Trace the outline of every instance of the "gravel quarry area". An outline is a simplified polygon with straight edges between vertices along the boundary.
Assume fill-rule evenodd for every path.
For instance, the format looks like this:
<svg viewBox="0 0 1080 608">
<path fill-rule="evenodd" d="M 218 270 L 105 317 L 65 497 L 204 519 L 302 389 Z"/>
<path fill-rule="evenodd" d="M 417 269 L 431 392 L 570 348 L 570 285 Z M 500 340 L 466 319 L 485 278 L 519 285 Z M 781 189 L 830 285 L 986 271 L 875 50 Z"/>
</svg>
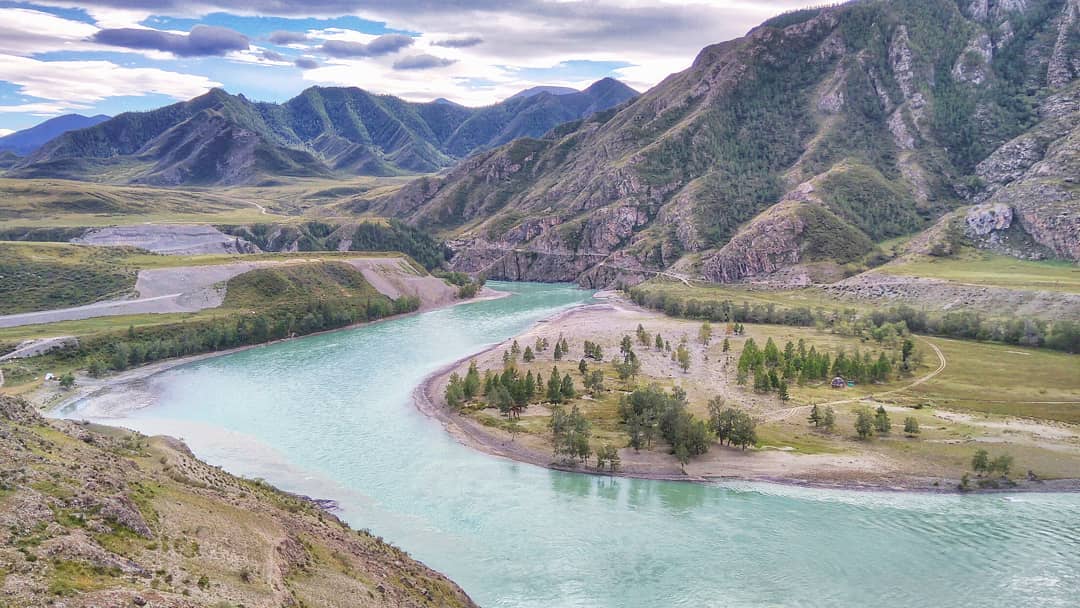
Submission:
<svg viewBox="0 0 1080 608">
<path fill-rule="evenodd" d="M 165 225 L 143 224 L 142 225 L 112 226 L 92 230 L 70 241 L 75 244 L 99 246 L 124 246 L 135 247 L 156 253 L 172 255 L 216 254 L 225 253 L 253 253 L 261 251 L 258 247 L 245 239 L 225 234 L 210 225 Z"/>
<path fill-rule="evenodd" d="M 284 261 L 235 262 L 226 264 L 141 270 L 134 288 L 138 295 L 134 299 L 106 301 L 82 306 L 46 311 L 0 316 L 0 328 L 50 323 L 99 317 L 139 314 L 189 313 L 221 306 L 226 294 L 225 283 L 234 277 L 258 268 L 308 262 L 312 259 L 297 259 Z M 428 309 L 448 304 L 456 299 L 458 290 L 441 279 L 419 273 L 403 258 L 392 257 L 366 258 L 361 257 L 341 260 L 358 269 L 377 290 L 391 298 L 406 295 L 420 297 L 422 308 Z"/>
</svg>

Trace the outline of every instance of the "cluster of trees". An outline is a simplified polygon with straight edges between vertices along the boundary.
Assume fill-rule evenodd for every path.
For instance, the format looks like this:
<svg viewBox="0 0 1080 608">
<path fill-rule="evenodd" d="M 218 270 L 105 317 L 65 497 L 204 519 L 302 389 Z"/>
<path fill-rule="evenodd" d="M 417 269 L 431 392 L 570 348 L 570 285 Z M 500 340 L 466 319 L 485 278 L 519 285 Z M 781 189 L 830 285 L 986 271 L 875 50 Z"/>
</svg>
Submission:
<svg viewBox="0 0 1080 608">
<path fill-rule="evenodd" d="M 997 474 L 1009 485 L 1016 485 L 1007 478 L 1013 466 L 1013 457 L 1006 453 L 1001 454 L 994 458 L 984 449 L 978 449 L 972 457 L 971 467 L 979 478 L 978 485 L 983 488 L 996 488 L 1000 487 L 998 480 L 992 477 Z M 958 486 L 960 490 L 965 491 L 970 489 L 970 475 L 965 472 Z M 1028 472 L 1029 477 L 1033 477 L 1034 473 Z"/>
<path fill-rule="evenodd" d="M 586 462 L 591 454 L 591 447 L 589 441 L 591 437 L 591 426 L 588 420 L 580 411 L 575 404 L 568 413 L 562 405 L 554 405 L 549 425 L 552 435 L 553 451 L 556 458 L 560 457 L 567 463 Z M 610 454 L 605 453 L 605 460 L 610 463 Z M 598 455 L 598 468 L 600 468 L 600 459 Z"/>
<path fill-rule="evenodd" d="M 531 370 L 522 375 L 513 362 L 507 362 L 499 374 L 487 369 L 482 379 L 474 360 L 463 378 L 455 372 L 451 375 L 444 393 L 448 405 L 457 410 L 465 405 L 483 399 L 485 406 L 495 408 L 510 419 L 515 419 L 531 403 L 541 398 L 555 405 L 571 401 L 578 394 L 570 374 L 560 374 L 558 367 L 553 367 L 546 384 L 539 374 L 534 376 Z M 602 391 L 602 373 L 600 381 Z"/>
<path fill-rule="evenodd" d="M 1006 319 L 989 319 L 976 312 L 956 311 L 934 316 L 906 305 L 876 310 L 867 315 L 861 315 L 854 309 L 839 311 L 813 310 L 808 307 L 780 308 L 773 304 L 736 304 L 730 300 L 704 300 L 687 297 L 644 286 L 631 288 L 629 295 L 635 303 L 676 317 L 733 323 L 737 327 L 743 323 L 756 323 L 795 326 L 815 326 L 841 334 L 885 340 L 890 332 L 901 336 L 914 333 L 1046 348 L 1072 353 L 1080 353 L 1080 322 L 1068 319 L 1046 320 L 1013 316 Z"/>
<path fill-rule="evenodd" d="M 986 449 L 979 449 L 974 454 L 972 460 L 972 469 L 978 476 L 987 475 L 993 475 L 999 473 L 1003 476 L 1007 476 L 1011 469 L 1013 464 L 1013 457 L 1007 453 L 1000 455 L 992 459 Z"/>
<path fill-rule="evenodd" d="M 831 433 L 835 427 L 835 410 L 830 406 L 820 407 L 816 403 L 812 407 L 808 420 L 815 428 L 819 428 Z"/>
<path fill-rule="evenodd" d="M 827 353 L 817 351 L 815 345 L 807 348 L 805 340 L 800 339 L 797 344 L 788 340 L 782 352 L 770 336 L 762 349 L 751 337 L 746 340 L 738 361 L 737 383 L 746 384 L 749 374 L 753 373 L 755 390 L 766 392 L 773 390 L 779 391 L 782 397 L 787 393 L 787 382 L 796 381 L 800 384 L 813 381 L 821 381 L 837 376 L 862 382 L 883 382 L 888 380 L 894 371 L 893 361 L 881 350 L 876 358 L 868 351 L 862 352 L 856 347 L 851 355 L 840 349 L 834 358 Z M 910 366 L 915 356 L 914 343 L 909 339 L 904 339 L 899 356 L 902 368 Z"/>
<path fill-rule="evenodd" d="M 586 340 L 584 343 L 584 357 L 596 361 L 603 361 L 603 352 L 601 347 L 599 344 Z"/>
<path fill-rule="evenodd" d="M 722 446 L 726 440 L 728 446 L 737 446 L 744 450 L 748 447 L 757 444 L 756 424 L 752 417 L 746 411 L 731 407 L 725 407 L 725 401 L 720 397 L 716 397 L 709 401 L 710 424 Z"/>
<path fill-rule="evenodd" d="M 633 349 L 633 345 L 629 336 L 624 336 L 621 341 L 620 346 L 621 361 L 616 360 L 613 364 L 617 373 L 621 380 L 625 382 L 634 378 L 640 373 L 641 363 Z"/>
<path fill-rule="evenodd" d="M 444 244 L 422 230 L 395 219 L 392 219 L 385 223 L 377 222 L 364 222 L 359 225 L 353 235 L 350 247 L 351 251 L 399 251 L 408 255 L 429 270 L 439 267 L 447 258 L 448 250 Z"/>
<path fill-rule="evenodd" d="M 619 404 L 619 415 L 628 432 L 630 446 L 637 450 L 651 447 L 658 434 L 671 446 L 671 452 L 685 465 L 690 457 L 706 453 L 714 439 L 707 423 L 694 417 L 687 409 L 686 392 L 677 386 L 669 394 L 656 384 L 651 384 L 622 397 Z"/>
<path fill-rule="evenodd" d="M 860 439 L 867 439 L 875 434 L 884 435 L 889 434 L 891 430 L 891 420 L 884 406 L 880 405 L 875 411 L 867 407 L 861 407 L 856 410 L 856 418 L 854 423 L 855 429 Z"/>
<path fill-rule="evenodd" d="M 556 361 L 562 360 L 565 355 L 569 353 L 569 345 L 565 338 L 560 334 L 558 338 L 553 352 L 553 356 Z"/>
<path fill-rule="evenodd" d="M 324 300 L 264 309 L 257 314 L 237 313 L 217 319 L 184 322 L 136 329 L 132 327 L 125 332 L 89 338 L 82 341 L 76 355 L 83 358 L 91 375 L 101 376 L 109 369 L 120 371 L 155 361 L 254 344 L 348 326 L 352 324 L 414 311 L 420 307 L 420 298 L 404 297 L 394 300 L 379 296 L 360 302 Z"/>
<path fill-rule="evenodd" d="M 474 278 L 467 273 L 457 272 L 436 272 L 435 275 L 438 276 L 454 286 L 458 287 L 458 299 L 466 299 L 474 297 L 484 286 L 486 282 L 486 278 L 481 275 Z"/>
</svg>

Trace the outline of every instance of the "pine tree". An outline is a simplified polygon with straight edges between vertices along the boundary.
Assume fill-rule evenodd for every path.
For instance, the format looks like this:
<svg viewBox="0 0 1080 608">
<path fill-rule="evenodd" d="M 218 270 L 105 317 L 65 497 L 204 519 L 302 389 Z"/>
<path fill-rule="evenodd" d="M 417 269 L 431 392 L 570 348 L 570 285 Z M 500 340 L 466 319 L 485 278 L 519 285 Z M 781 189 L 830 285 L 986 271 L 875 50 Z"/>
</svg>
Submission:
<svg viewBox="0 0 1080 608">
<path fill-rule="evenodd" d="M 527 400 L 531 400 L 536 395 L 536 383 L 531 369 L 527 374 L 524 381 L 524 391 Z"/>
<path fill-rule="evenodd" d="M 880 434 L 888 434 L 891 429 L 891 422 L 887 412 L 883 406 L 880 404 L 875 413 L 875 430 Z"/>
<path fill-rule="evenodd" d="M 979 449 L 975 453 L 972 460 L 972 468 L 976 473 L 980 475 L 985 472 L 989 471 L 990 464 L 989 455 L 987 451 L 983 449 Z"/>
<path fill-rule="evenodd" d="M 659 351 L 663 350 L 664 346 L 664 341 L 659 332 L 655 336 L 654 348 Z"/>
<path fill-rule="evenodd" d="M 691 365 L 691 356 L 689 351 L 685 346 L 680 344 L 676 353 L 678 364 L 685 374 L 688 371 Z"/>
<path fill-rule="evenodd" d="M 571 375 L 565 374 L 562 380 L 560 390 L 560 395 L 563 400 L 573 399 L 576 395 L 576 391 Z"/>
<path fill-rule="evenodd" d="M 817 404 L 813 404 L 808 420 L 812 423 L 815 428 L 819 427 L 822 421 L 822 415 Z"/>
<path fill-rule="evenodd" d="M 475 360 L 471 361 L 463 383 L 463 395 L 465 400 L 471 400 L 479 396 L 482 388 L 480 375 Z"/>
<path fill-rule="evenodd" d="M 523 354 L 523 358 L 524 362 L 529 363 L 533 362 L 535 359 L 535 355 L 533 350 L 531 346 L 526 346 Z"/>
<path fill-rule="evenodd" d="M 707 320 L 702 323 L 699 332 L 699 341 L 704 345 L 709 345 L 711 341 L 713 331 L 710 322 Z"/>
<path fill-rule="evenodd" d="M 722 352 L 726 352 L 725 353 L 730 351 L 730 344 L 729 339 L 725 337 L 722 344 Z"/>
<path fill-rule="evenodd" d="M 869 409 L 865 407 L 860 407 L 856 414 L 855 429 L 860 439 L 865 439 L 873 435 L 874 425 L 874 416 Z"/>
<path fill-rule="evenodd" d="M 579 371 L 583 376 L 587 374 L 588 370 L 588 366 L 586 361 L 583 357 L 579 362 L 579 366 L 578 367 Z"/>
<path fill-rule="evenodd" d="M 824 409 L 822 417 L 822 426 L 826 431 L 831 432 L 835 429 L 835 412 L 833 408 L 827 405 Z"/>
<path fill-rule="evenodd" d="M 562 382 L 557 367 L 553 367 L 547 385 L 547 400 L 554 404 L 558 404 L 562 402 L 562 397 L 561 390 Z"/>
<path fill-rule="evenodd" d="M 920 431 L 918 420 L 914 417 L 908 417 L 905 419 L 904 430 L 905 434 L 911 437 L 918 435 Z"/>
</svg>

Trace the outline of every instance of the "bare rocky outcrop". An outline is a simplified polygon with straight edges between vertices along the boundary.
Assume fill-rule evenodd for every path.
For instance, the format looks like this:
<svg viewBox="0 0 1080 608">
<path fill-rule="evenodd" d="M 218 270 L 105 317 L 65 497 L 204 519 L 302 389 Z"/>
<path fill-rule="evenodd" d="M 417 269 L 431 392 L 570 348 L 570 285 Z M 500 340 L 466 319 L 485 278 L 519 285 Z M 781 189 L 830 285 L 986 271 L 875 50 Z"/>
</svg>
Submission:
<svg viewBox="0 0 1080 608">
<path fill-rule="evenodd" d="M 1080 76 L 1080 0 L 1068 0 L 1065 10 L 1060 19 L 1057 39 L 1051 56 L 1048 63 L 1047 76 L 1047 81 L 1049 85 L 1056 88 L 1063 87 Z"/>
<path fill-rule="evenodd" d="M 955 80 L 974 85 L 980 85 L 987 79 L 990 66 L 993 56 L 993 47 L 989 33 L 981 32 L 971 40 L 958 59 L 952 70 L 952 75 Z"/>
<path fill-rule="evenodd" d="M 772 273 L 784 268 L 798 264 L 801 260 L 801 240 L 806 224 L 796 211 L 802 202 L 792 200 L 778 204 L 754 220 L 714 255 L 704 259 L 702 266 L 702 274 L 708 280 L 720 283 L 731 283 L 747 277 Z"/>
</svg>

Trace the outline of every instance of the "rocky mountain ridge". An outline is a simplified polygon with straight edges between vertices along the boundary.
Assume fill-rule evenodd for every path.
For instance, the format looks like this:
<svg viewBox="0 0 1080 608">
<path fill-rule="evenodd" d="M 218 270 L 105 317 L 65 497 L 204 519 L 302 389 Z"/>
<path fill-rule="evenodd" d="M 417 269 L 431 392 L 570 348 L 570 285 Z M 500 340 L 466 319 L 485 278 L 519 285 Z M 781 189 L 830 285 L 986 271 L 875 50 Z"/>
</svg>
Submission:
<svg viewBox="0 0 1080 608">
<path fill-rule="evenodd" d="M 443 102 L 411 103 L 389 95 L 375 95 L 357 88 L 312 87 L 283 104 L 258 103 L 216 88 L 200 97 L 152 111 L 122 114 L 94 127 L 68 132 L 44 145 L 8 172 L 11 177 L 57 177 L 172 186 L 241 184 L 282 177 L 331 177 L 344 174 L 384 176 L 438 171 L 478 149 L 499 145 L 521 136 L 539 136 L 559 124 L 622 104 L 637 93 L 614 79 L 602 79 L 583 91 L 560 95 L 544 92 L 482 108 L 471 108 Z"/>
<path fill-rule="evenodd" d="M 738 281 L 809 263 L 858 266 L 877 256 L 875 243 L 920 232 L 961 206 L 984 202 L 1009 206 L 1032 246 L 1075 261 L 1080 213 L 1077 92 L 1080 73 L 1080 3 L 1076 0 L 907 0 L 891 2 L 873 0 L 786 14 L 769 21 L 742 38 L 704 48 L 688 70 L 671 76 L 624 108 L 560 127 L 541 139 L 524 139 L 471 157 L 441 177 L 417 180 L 373 205 L 371 210 L 453 235 L 454 268 L 510 279 L 575 280 L 591 286 L 638 280 L 674 266 L 711 281 Z"/>
</svg>

